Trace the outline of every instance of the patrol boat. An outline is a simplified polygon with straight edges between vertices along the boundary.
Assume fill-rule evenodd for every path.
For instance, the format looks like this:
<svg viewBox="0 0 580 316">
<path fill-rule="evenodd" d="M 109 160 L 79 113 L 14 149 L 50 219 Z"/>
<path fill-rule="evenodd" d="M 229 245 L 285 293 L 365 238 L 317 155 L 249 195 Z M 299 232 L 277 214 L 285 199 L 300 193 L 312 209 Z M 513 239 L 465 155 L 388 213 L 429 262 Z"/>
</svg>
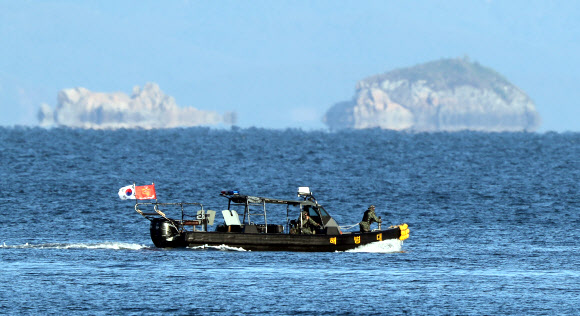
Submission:
<svg viewBox="0 0 580 316">
<path fill-rule="evenodd" d="M 166 248 L 208 246 L 230 246 L 252 251 L 286 251 L 325 252 L 344 251 L 368 244 L 388 240 L 406 240 L 409 236 L 409 229 L 407 224 L 392 226 L 386 229 L 378 229 L 368 232 L 343 232 L 338 224 L 316 200 L 308 187 L 300 187 L 297 194 L 302 200 L 289 200 L 243 195 L 236 191 L 222 191 L 220 195 L 228 199 L 228 208 L 220 212 L 224 221 L 212 231 L 207 229 L 214 224 L 216 212 L 211 210 L 206 211 L 201 203 L 136 203 L 135 210 L 150 221 L 150 233 L 155 247 Z M 273 224 L 268 222 L 267 208 L 285 209 L 285 225 Z M 306 212 L 318 225 L 311 234 L 304 234 L 301 228 L 302 212 Z M 177 211 L 172 218 L 168 214 L 170 208 Z M 145 207 L 152 208 L 153 212 L 142 211 Z M 290 220 L 290 216 L 298 217 L 298 220 Z"/>
</svg>

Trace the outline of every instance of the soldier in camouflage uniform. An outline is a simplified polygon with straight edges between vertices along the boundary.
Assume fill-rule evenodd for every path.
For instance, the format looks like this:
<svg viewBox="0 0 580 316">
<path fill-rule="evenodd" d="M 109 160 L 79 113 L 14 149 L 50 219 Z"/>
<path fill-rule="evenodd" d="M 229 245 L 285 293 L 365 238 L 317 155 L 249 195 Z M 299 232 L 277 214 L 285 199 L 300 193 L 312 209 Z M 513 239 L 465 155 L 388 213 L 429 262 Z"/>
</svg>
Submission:
<svg viewBox="0 0 580 316">
<path fill-rule="evenodd" d="M 315 232 L 314 227 L 321 228 L 320 224 L 317 223 L 309 216 L 307 211 L 302 211 L 301 214 L 300 218 L 299 218 L 297 223 L 299 227 L 298 233 L 299 232 L 300 234 L 300 229 L 302 234 L 306 234 L 310 235 L 315 234 Z"/>
<path fill-rule="evenodd" d="M 362 232 L 368 232 L 370 231 L 370 227 L 373 222 L 382 223 L 382 220 L 376 216 L 375 211 L 375 206 L 371 205 L 365 212 L 362 220 L 359 224 L 361 233 Z"/>
</svg>

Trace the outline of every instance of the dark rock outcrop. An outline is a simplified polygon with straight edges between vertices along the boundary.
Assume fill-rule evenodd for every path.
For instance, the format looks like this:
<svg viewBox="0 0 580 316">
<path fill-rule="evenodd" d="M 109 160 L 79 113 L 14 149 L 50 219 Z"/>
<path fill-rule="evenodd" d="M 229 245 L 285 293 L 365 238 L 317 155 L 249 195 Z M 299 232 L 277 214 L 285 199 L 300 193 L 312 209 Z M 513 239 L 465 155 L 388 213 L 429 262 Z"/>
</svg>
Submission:
<svg viewBox="0 0 580 316">
<path fill-rule="evenodd" d="M 408 68 L 395 70 L 381 75 L 372 76 L 357 83 L 355 97 L 350 101 L 336 103 L 327 112 L 323 120 L 331 130 L 377 128 L 399 130 L 428 131 L 453 131 L 464 130 L 487 131 L 534 131 L 539 127 L 540 119 L 534 104 L 526 94 L 493 70 L 471 62 L 466 59 L 444 59 Z"/>
</svg>

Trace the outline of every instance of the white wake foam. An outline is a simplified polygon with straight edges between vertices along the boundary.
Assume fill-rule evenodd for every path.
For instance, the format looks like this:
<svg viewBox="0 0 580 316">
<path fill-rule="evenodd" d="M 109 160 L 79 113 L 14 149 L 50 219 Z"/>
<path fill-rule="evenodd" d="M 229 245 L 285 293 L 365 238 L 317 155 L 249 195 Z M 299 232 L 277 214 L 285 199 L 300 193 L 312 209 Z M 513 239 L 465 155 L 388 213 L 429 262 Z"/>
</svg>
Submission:
<svg viewBox="0 0 580 316">
<path fill-rule="evenodd" d="M 233 247 L 225 245 L 215 246 L 210 246 L 206 244 L 202 246 L 188 247 L 188 249 L 199 250 L 210 250 L 229 251 L 248 251 L 242 248 L 234 247 Z"/>
<path fill-rule="evenodd" d="M 396 239 L 388 239 L 390 240 L 385 240 L 372 243 L 360 246 L 356 248 L 349 250 L 344 251 L 346 252 L 358 252 L 381 253 L 385 253 L 402 252 L 402 247 L 403 241 Z"/>
<path fill-rule="evenodd" d="M 39 249 L 102 249 L 125 250 L 138 250 L 150 247 L 143 245 L 136 244 L 117 242 L 103 242 L 101 243 L 54 243 L 32 244 L 28 243 L 19 245 L 7 245 L 4 243 L 0 247 L 1 248 L 26 249 L 26 248 Z"/>
</svg>

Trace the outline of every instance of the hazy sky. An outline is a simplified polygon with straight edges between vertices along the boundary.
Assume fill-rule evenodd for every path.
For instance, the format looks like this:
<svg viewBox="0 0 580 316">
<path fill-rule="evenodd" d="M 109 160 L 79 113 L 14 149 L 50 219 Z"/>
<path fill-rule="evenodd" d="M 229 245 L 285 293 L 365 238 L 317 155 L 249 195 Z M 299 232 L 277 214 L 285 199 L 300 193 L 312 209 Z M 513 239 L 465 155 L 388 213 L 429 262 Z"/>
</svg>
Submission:
<svg viewBox="0 0 580 316">
<path fill-rule="evenodd" d="M 37 125 L 36 112 L 42 102 L 55 107 L 58 90 L 82 86 L 92 91 L 132 93 L 132 86 L 155 82 L 181 106 L 192 106 L 203 110 L 234 111 L 238 112 L 238 125 L 272 128 L 301 127 L 305 129 L 325 128 L 320 119 L 333 103 L 352 99 L 356 82 L 368 76 L 443 58 L 468 56 L 472 60 L 496 70 L 527 93 L 535 103 L 543 121 L 540 131 L 580 131 L 580 1 L 501 1 L 497 0 L 415 1 L 124 1 L 0 1 L 0 125 Z"/>
</svg>

